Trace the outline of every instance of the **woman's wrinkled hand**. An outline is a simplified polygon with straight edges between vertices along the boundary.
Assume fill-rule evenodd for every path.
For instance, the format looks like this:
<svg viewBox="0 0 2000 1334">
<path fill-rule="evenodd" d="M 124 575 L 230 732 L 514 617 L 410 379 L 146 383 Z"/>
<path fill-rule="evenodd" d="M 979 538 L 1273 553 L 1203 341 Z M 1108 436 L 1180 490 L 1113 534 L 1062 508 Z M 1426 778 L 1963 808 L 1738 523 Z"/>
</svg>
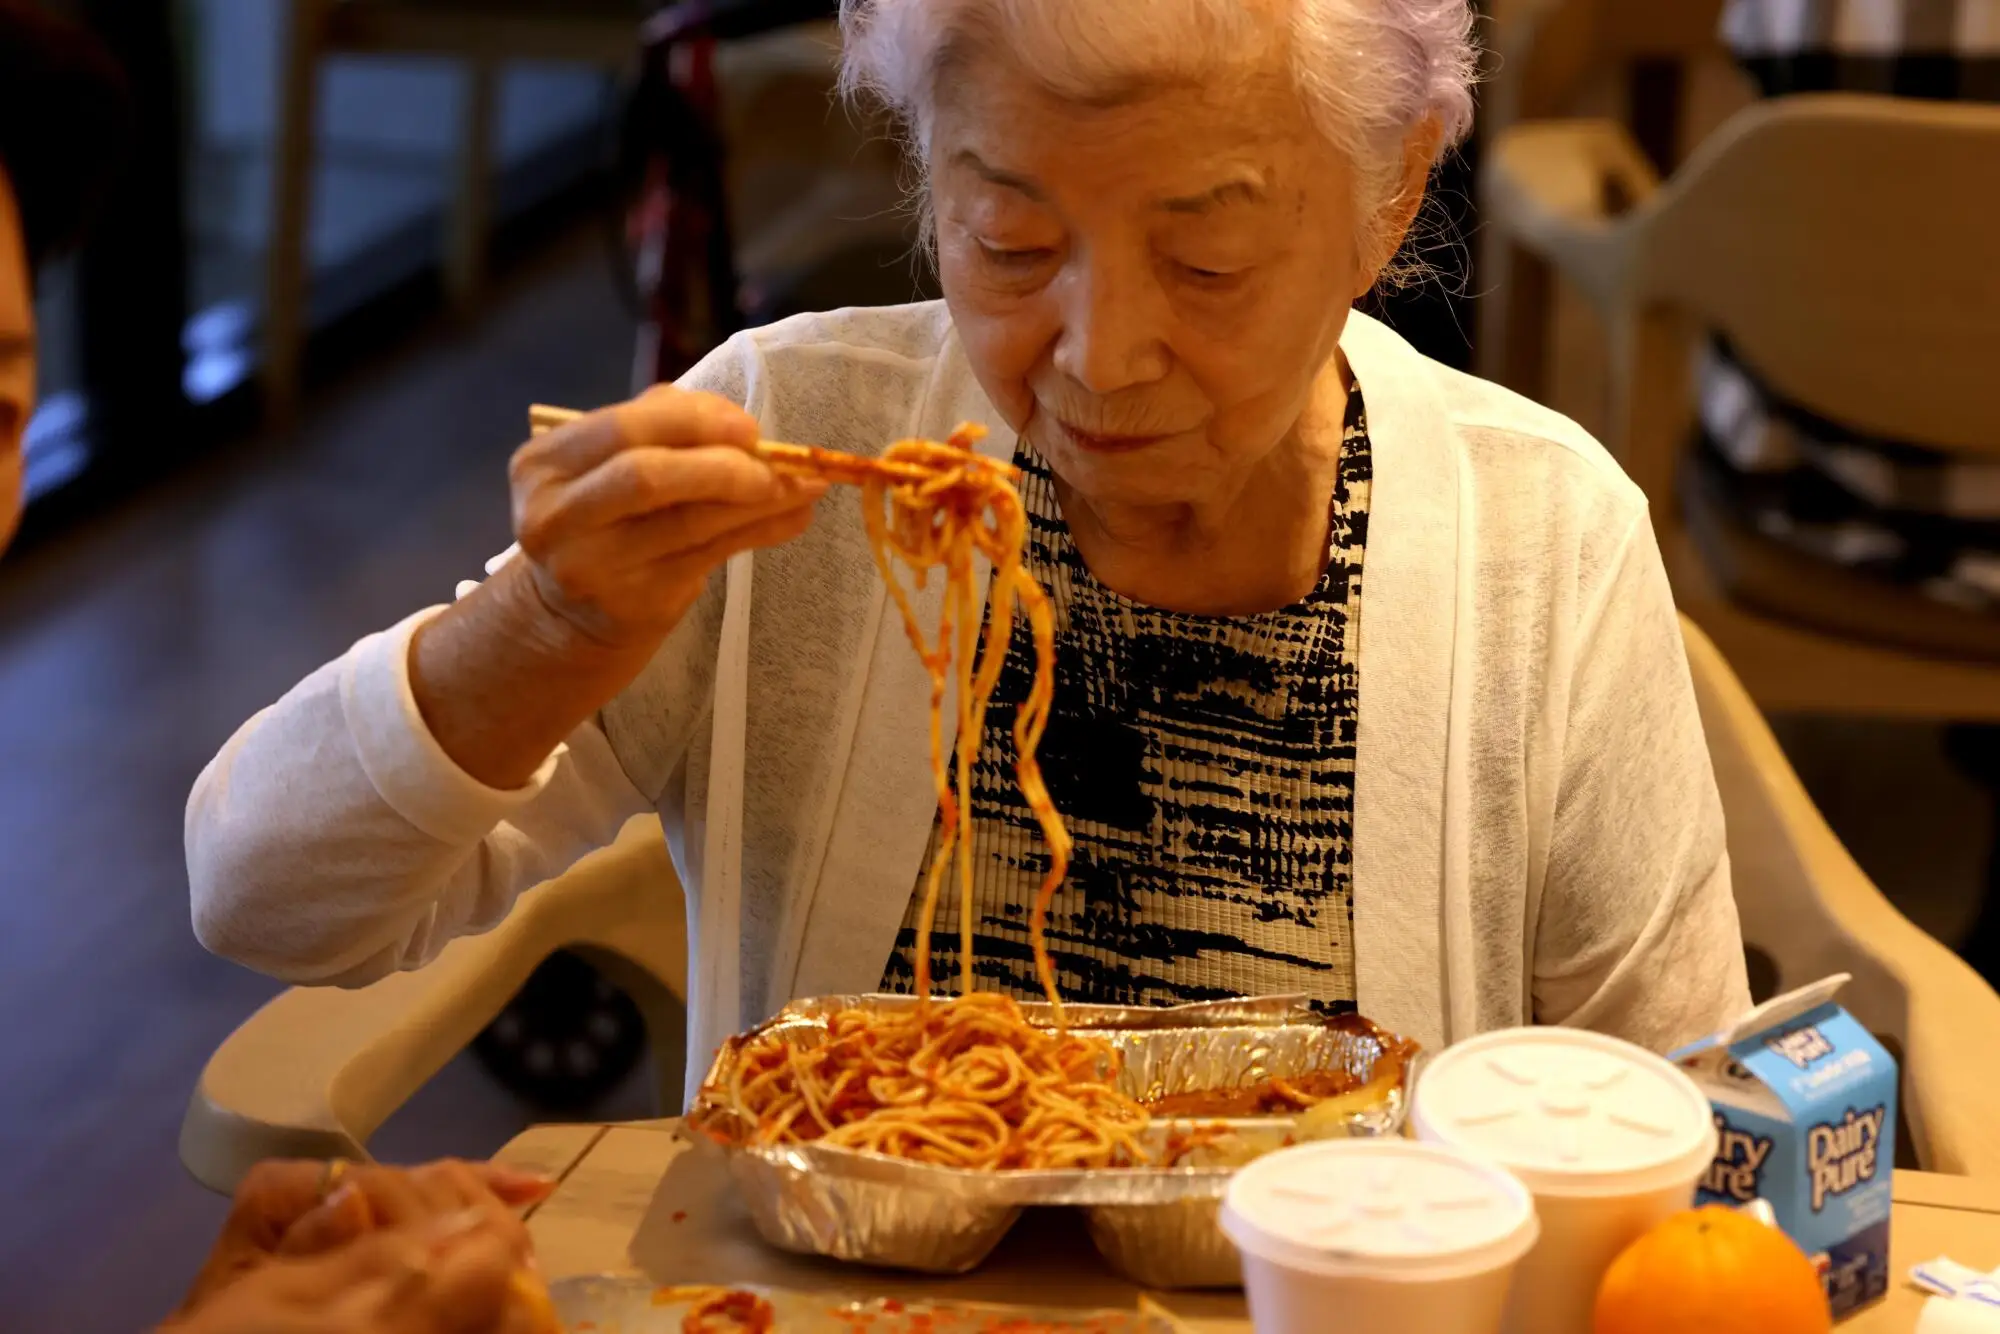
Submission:
<svg viewBox="0 0 2000 1334">
<path fill-rule="evenodd" d="M 716 569 L 735 553 L 784 543 L 804 531 L 826 484 L 778 474 L 755 456 L 758 424 L 748 413 L 723 398 L 662 386 L 626 403 L 586 416 L 534 439 L 516 452 L 510 468 L 514 523 L 542 602 L 558 619 L 600 646 L 616 649 L 649 648 L 665 636 L 688 610 Z"/>
<path fill-rule="evenodd" d="M 230 1214 L 182 1309 L 189 1314 L 270 1260 L 280 1256 L 308 1256 L 326 1253 L 380 1229 L 419 1226 L 450 1218 L 475 1217 L 508 1241 L 523 1264 L 531 1263 L 527 1232 L 514 1210 L 545 1198 L 553 1186 L 547 1179 L 494 1165 L 446 1160 L 411 1168 L 274 1160 L 254 1166 L 238 1188 Z"/>
<path fill-rule="evenodd" d="M 373 1232 L 318 1254 L 273 1256 L 161 1328 L 159 1334 L 552 1334 L 554 1318 L 538 1281 L 523 1278 L 518 1244 L 487 1212 L 475 1209 Z"/>
</svg>

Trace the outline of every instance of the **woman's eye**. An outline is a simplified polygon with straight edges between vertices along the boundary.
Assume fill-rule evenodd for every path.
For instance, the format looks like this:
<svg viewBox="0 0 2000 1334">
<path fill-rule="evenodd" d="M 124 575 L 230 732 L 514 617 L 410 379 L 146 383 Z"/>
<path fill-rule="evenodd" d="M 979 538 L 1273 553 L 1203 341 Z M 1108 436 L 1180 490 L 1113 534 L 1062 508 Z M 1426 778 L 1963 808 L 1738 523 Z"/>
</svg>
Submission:
<svg viewBox="0 0 2000 1334">
<path fill-rule="evenodd" d="M 1032 267 L 1049 259 L 1054 253 L 1052 249 L 1045 247 L 1003 247 L 981 240 L 978 244 L 982 255 L 988 260 L 1003 267 L 1016 268 Z"/>
<path fill-rule="evenodd" d="M 1213 288 L 1226 287 L 1234 284 L 1245 276 L 1245 270 L 1219 270 L 1183 263 L 1176 265 L 1184 278 L 1199 286 Z"/>
</svg>

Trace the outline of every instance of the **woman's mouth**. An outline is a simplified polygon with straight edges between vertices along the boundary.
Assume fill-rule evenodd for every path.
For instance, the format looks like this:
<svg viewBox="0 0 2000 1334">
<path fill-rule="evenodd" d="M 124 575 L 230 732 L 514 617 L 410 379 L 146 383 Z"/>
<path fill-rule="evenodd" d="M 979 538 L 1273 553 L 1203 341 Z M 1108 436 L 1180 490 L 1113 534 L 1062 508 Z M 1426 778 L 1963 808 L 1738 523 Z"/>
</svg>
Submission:
<svg viewBox="0 0 2000 1334">
<path fill-rule="evenodd" d="M 1104 454 L 1126 453 L 1146 448 L 1169 438 L 1164 435 L 1142 435 L 1112 434 L 1086 431 L 1058 421 L 1059 429 L 1068 443 L 1087 453 Z"/>
</svg>

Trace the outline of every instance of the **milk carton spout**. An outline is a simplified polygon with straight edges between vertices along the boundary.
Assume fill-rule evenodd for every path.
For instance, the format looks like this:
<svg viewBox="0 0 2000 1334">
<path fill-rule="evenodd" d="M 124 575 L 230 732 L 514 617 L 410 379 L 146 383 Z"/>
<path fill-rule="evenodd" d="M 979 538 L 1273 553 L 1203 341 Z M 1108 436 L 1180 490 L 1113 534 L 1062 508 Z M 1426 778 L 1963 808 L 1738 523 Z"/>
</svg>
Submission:
<svg viewBox="0 0 2000 1334">
<path fill-rule="evenodd" d="M 1831 1002 L 1839 990 L 1851 980 L 1851 974 L 1839 973 L 1775 997 L 1753 1008 L 1717 1037 L 1726 1045 L 1781 1027 L 1794 1019 Z"/>
</svg>

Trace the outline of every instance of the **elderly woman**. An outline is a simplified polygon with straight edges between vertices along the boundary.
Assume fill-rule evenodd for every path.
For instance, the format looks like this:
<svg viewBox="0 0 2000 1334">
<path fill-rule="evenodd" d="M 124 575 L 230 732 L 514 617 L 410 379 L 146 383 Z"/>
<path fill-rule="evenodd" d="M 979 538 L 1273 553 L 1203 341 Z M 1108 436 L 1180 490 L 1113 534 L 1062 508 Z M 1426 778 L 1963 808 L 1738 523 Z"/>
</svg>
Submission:
<svg viewBox="0 0 2000 1334">
<path fill-rule="evenodd" d="M 1023 469 L 1031 570 L 1056 601 L 1058 685 L 1042 762 L 1078 849 L 1050 922 L 1060 981 L 1070 997 L 1150 1004 L 1241 993 L 1301 992 L 1434 1043 L 1526 1021 L 1587 1025 L 1662 1048 L 1712 1028 L 1748 1001 L 1719 807 L 1666 581 L 1640 494 L 1590 438 L 1560 416 L 1431 362 L 1351 307 L 1393 263 L 1438 154 L 1466 130 L 1473 54 L 1464 0 L 847 0 L 846 79 L 902 113 L 927 194 L 944 302 L 801 318 L 735 337 L 683 380 L 526 445 L 511 469 L 520 554 L 459 600 L 366 639 L 243 727 L 197 782 L 186 826 L 196 925 L 210 948 L 292 981 L 356 984 L 423 963 L 647 809 L 659 810 L 688 890 L 692 1061 L 790 997 L 909 984 L 914 905 L 939 818 L 927 760 L 928 681 L 877 578 L 855 503 L 771 473 L 748 448 L 761 435 L 867 453 L 971 419 L 993 428 L 983 447 Z M 1025 918 L 1047 855 L 1012 781 L 1011 717 L 1033 667 L 1022 635 L 988 716 L 973 803 L 977 966 L 989 985 L 1033 995 Z M 939 961 L 954 962 L 956 907 L 945 909 Z"/>
</svg>

